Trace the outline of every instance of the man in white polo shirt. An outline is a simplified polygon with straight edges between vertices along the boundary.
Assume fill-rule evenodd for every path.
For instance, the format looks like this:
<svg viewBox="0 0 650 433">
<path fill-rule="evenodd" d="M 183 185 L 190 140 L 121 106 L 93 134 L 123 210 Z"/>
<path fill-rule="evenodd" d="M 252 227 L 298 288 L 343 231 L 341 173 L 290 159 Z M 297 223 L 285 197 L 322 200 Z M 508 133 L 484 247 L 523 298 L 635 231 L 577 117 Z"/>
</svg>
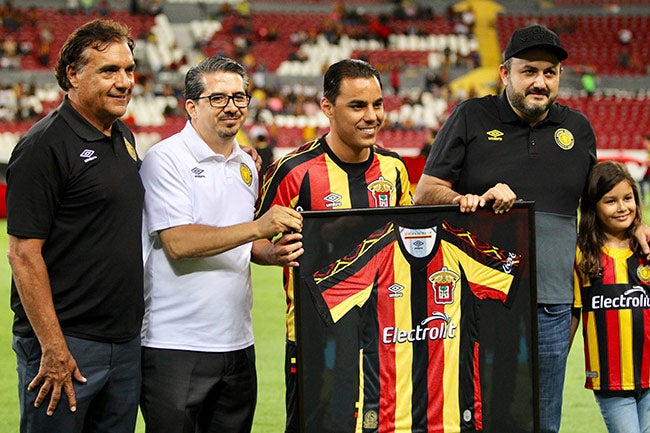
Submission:
<svg viewBox="0 0 650 433">
<path fill-rule="evenodd" d="M 251 259 L 257 263 L 295 266 L 297 257 L 302 253 L 301 236 L 302 216 L 293 209 L 276 206 L 257 220 L 253 219 L 258 190 L 258 173 L 253 159 L 239 147 L 235 139 L 246 118 L 250 98 L 247 93 L 248 77 L 243 66 L 228 58 L 208 58 L 189 70 L 185 79 L 185 107 L 189 119 L 183 130 L 151 148 L 145 157 L 140 171 L 145 189 L 144 233 L 145 265 L 145 315 L 142 332 L 143 357 L 143 383 L 141 405 L 147 432 L 250 432 L 257 393 L 251 312 L 252 292 L 249 266 Z M 294 231 L 272 244 L 257 241 Z"/>
</svg>

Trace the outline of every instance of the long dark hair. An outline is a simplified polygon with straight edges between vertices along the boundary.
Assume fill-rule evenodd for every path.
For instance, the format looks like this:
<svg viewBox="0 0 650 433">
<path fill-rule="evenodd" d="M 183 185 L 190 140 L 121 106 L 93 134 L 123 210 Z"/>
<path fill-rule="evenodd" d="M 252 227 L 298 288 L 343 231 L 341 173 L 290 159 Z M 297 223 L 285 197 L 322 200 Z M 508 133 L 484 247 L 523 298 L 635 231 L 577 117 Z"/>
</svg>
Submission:
<svg viewBox="0 0 650 433">
<path fill-rule="evenodd" d="M 580 219 L 578 235 L 578 246 L 582 254 L 582 258 L 578 264 L 578 269 L 589 277 L 596 278 L 602 276 L 602 266 L 600 260 L 600 252 L 605 242 L 605 234 L 597 217 L 597 204 L 600 199 L 622 181 L 628 182 L 632 189 L 636 206 L 636 214 L 632 223 L 628 228 L 626 232 L 629 239 L 631 249 L 636 253 L 642 253 L 638 243 L 633 233 L 641 223 L 642 217 L 638 188 L 634 179 L 623 164 L 611 161 L 604 161 L 595 165 L 592 169 L 587 187 L 582 196 L 580 206 Z"/>
</svg>

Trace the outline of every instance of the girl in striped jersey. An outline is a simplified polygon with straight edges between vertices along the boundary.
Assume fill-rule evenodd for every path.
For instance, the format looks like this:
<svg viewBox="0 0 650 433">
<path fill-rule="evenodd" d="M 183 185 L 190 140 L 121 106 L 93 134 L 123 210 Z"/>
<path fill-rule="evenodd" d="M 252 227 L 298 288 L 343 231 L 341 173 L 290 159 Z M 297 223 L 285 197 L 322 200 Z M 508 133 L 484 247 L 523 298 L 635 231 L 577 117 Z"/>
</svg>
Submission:
<svg viewBox="0 0 650 433">
<path fill-rule="evenodd" d="M 650 263 L 643 255 L 633 234 L 642 221 L 637 185 L 623 164 L 609 161 L 594 165 L 588 185 L 582 197 L 575 271 L 575 293 L 572 338 L 582 315 L 586 377 L 585 388 L 592 389 L 609 433 L 650 433 L 650 297 Z"/>
</svg>

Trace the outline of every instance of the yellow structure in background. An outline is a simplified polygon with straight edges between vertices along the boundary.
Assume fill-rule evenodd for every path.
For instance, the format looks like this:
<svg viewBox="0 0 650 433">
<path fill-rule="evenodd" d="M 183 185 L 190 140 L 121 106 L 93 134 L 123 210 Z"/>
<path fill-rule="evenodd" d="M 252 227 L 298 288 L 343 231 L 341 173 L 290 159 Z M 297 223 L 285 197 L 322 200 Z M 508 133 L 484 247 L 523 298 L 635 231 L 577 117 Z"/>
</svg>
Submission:
<svg viewBox="0 0 650 433">
<path fill-rule="evenodd" d="M 459 13 L 471 9 L 475 16 L 474 34 L 478 43 L 481 66 L 454 80 L 449 84 L 454 95 L 458 95 L 462 91 L 466 95 L 473 94 L 477 96 L 482 96 L 495 93 L 499 84 L 498 67 L 503 59 L 497 33 L 497 17 L 500 12 L 504 12 L 505 8 L 498 3 L 490 0 L 465 0 L 455 4 L 454 9 Z"/>
</svg>

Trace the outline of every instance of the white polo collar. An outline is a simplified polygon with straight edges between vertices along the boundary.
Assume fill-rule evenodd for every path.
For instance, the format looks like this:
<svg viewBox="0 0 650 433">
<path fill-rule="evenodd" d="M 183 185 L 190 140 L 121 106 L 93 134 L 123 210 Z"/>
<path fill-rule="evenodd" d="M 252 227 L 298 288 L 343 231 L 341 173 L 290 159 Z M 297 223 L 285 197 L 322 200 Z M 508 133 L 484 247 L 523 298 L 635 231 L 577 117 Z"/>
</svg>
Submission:
<svg viewBox="0 0 650 433">
<path fill-rule="evenodd" d="M 243 156 L 245 153 L 239 145 L 236 139 L 234 141 L 234 145 L 232 153 L 228 157 L 227 159 L 221 155 L 214 152 L 197 132 L 194 128 L 188 119 L 185 126 L 180 133 L 180 137 L 198 163 L 209 159 L 228 160 L 228 161 L 233 160 L 243 162 Z"/>
</svg>

